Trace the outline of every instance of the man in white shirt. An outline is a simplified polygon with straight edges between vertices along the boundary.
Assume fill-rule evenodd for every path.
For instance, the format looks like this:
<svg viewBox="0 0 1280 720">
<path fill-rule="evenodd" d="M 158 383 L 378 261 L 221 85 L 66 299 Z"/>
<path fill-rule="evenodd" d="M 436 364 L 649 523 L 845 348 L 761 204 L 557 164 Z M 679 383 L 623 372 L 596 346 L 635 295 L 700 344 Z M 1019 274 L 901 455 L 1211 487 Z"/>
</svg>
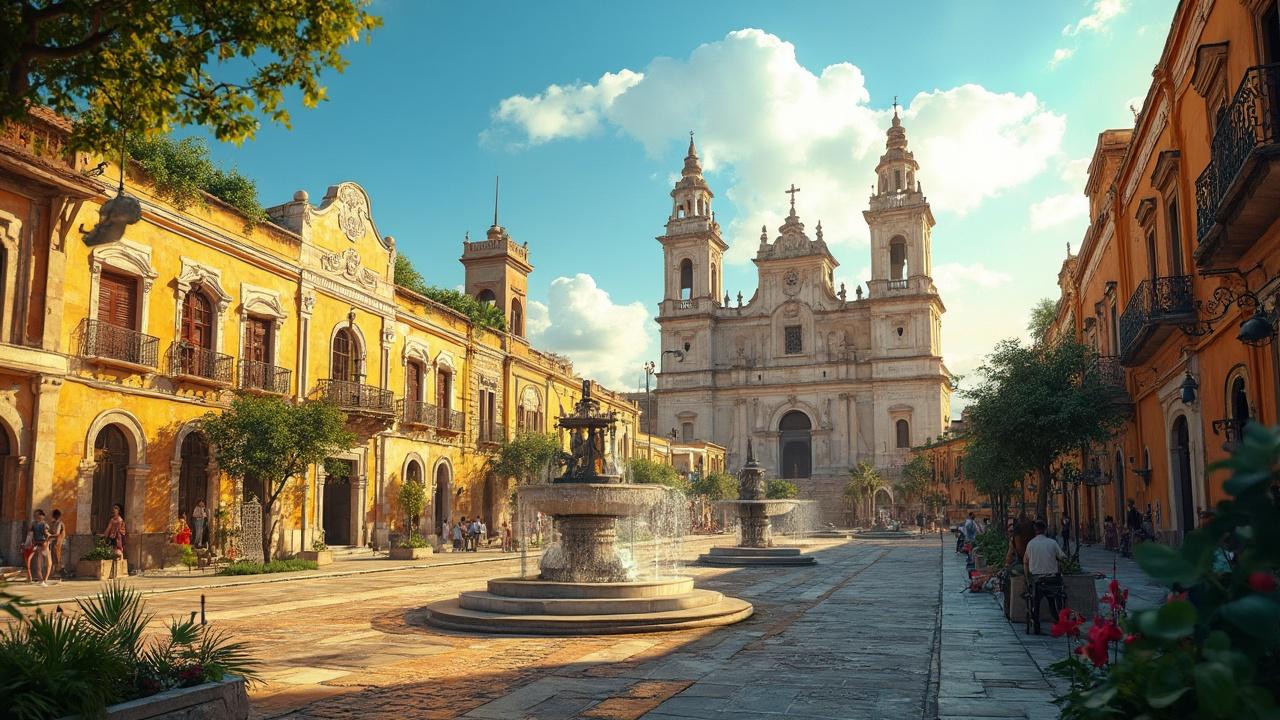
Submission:
<svg viewBox="0 0 1280 720">
<path fill-rule="evenodd" d="M 1046 536 L 1047 524 L 1044 520 L 1035 520 L 1035 537 L 1028 542 L 1024 557 L 1024 565 L 1027 576 L 1027 581 L 1032 592 L 1033 622 L 1035 634 L 1040 634 L 1040 608 L 1043 595 L 1041 582 L 1059 575 L 1060 571 L 1059 561 L 1067 558 L 1058 543 Z M 1056 615 L 1057 610 L 1051 601 L 1051 608 Z"/>
</svg>

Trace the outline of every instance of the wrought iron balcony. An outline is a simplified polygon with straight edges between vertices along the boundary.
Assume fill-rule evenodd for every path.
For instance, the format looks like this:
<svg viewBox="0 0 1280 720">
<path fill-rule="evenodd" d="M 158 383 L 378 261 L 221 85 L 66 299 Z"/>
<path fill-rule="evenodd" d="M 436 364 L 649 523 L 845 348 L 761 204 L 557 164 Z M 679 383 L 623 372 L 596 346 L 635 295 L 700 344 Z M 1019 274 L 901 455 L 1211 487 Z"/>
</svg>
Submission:
<svg viewBox="0 0 1280 720">
<path fill-rule="evenodd" d="M 346 411 L 365 414 L 393 415 L 397 409 L 392 391 L 351 381 L 324 379 L 318 382 L 315 395 L 331 403 Z"/>
<path fill-rule="evenodd" d="M 1125 380 L 1124 369 L 1118 356 L 1097 356 L 1096 364 L 1103 382 L 1121 388 L 1125 388 Z"/>
<path fill-rule="evenodd" d="M 240 364 L 240 387 L 244 389 L 276 394 L 288 394 L 291 376 L 291 370 L 263 362 L 241 359 Z"/>
<path fill-rule="evenodd" d="M 399 402 L 399 414 L 402 424 L 430 427 L 447 432 L 461 432 L 463 428 L 463 413 L 424 402 L 404 399 Z"/>
<path fill-rule="evenodd" d="M 1196 180 L 1197 224 L 1197 246 L 1194 255 L 1200 266 L 1216 266 L 1236 261 L 1280 215 L 1280 63 L 1248 68 L 1229 105 L 1221 111 L 1211 145 L 1211 160 Z"/>
<path fill-rule="evenodd" d="M 158 359 L 158 338 L 124 327 L 98 320 L 86 319 L 82 327 L 81 348 L 82 356 L 112 364 L 141 368 L 156 368 Z"/>
<path fill-rule="evenodd" d="M 234 359 L 230 356 L 183 341 L 176 341 L 169 347 L 167 360 L 170 375 L 177 377 L 220 385 L 231 385 Z"/>
<path fill-rule="evenodd" d="M 1132 366 L 1145 360 L 1154 352 L 1158 344 L 1179 326 L 1195 324 L 1196 318 L 1196 308 L 1191 276 L 1172 276 L 1143 280 L 1130 298 L 1119 320 L 1120 361 L 1123 365 Z"/>
</svg>

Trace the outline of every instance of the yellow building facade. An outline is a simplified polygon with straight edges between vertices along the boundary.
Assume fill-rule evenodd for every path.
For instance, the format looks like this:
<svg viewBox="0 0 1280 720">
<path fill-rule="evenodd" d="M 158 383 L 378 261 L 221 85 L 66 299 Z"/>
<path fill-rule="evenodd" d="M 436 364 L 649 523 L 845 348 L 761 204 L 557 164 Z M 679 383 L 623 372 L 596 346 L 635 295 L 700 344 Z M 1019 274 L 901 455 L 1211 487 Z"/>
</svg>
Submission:
<svg viewBox="0 0 1280 720">
<path fill-rule="evenodd" d="M 430 535 L 446 520 L 479 516 L 495 531 L 507 517 L 507 482 L 486 472 L 487 457 L 511 432 L 554 430 L 558 415 L 572 410 L 583 389 L 569 362 L 531 347 L 523 336 L 523 294 L 527 273 L 502 288 L 520 310 L 510 333 L 474 326 L 464 315 L 394 284 L 395 240 L 378 232 L 368 194 L 357 183 L 338 183 L 315 203 L 303 192 L 267 211 L 271 221 L 255 224 L 214 198 L 187 208 L 174 207 L 132 172 L 127 191 L 142 202 L 142 219 L 126 227 L 121 240 L 91 247 L 82 239 L 99 221 L 100 207 L 116 194 L 112 184 L 88 172 L 99 159 L 62 151 L 68 128 L 56 117 L 37 113 L 27 124 L 5 127 L 0 138 L 0 555 L 12 562 L 32 511 L 61 509 L 70 535 L 69 562 L 91 547 L 116 502 L 123 507 L 129 534 L 125 556 L 142 570 L 160 564 L 171 524 L 202 500 L 232 524 L 240 503 L 263 490 L 225 476 L 193 422 L 226 407 L 236 393 L 262 393 L 292 400 L 324 398 L 343 408 L 359 442 L 309 471 L 298 492 L 286 492 L 277 554 L 307 549 L 320 537 L 332 546 L 387 546 L 389 534 L 408 530 L 395 500 L 405 480 L 426 483 L 430 503 L 419 528 Z M 597 385 L 593 393 L 620 418 L 613 455 L 619 463 L 631 454 L 638 427 L 636 406 Z"/>
</svg>

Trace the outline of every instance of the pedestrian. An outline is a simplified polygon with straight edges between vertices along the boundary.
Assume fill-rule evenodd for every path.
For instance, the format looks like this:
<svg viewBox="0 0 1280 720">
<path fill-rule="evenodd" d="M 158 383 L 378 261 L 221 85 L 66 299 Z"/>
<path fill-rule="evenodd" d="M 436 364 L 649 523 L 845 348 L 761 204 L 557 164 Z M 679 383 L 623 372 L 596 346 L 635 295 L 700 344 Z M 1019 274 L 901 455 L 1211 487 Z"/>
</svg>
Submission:
<svg viewBox="0 0 1280 720">
<path fill-rule="evenodd" d="M 1104 548 L 1111 551 L 1119 551 L 1119 530 L 1114 520 L 1113 516 L 1107 515 L 1104 521 Z"/>
<path fill-rule="evenodd" d="M 180 513 L 177 521 L 174 527 L 173 544 L 180 545 L 190 545 L 192 538 L 192 531 L 188 524 L 184 513 Z"/>
<path fill-rule="evenodd" d="M 43 509 L 36 509 L 33 514 L 33 521 L 28 534 L 28 546 L 30 550 L 25 559 L 28 582 L 34 584 L 36 576 L 40 577 L 39 585 L 45 588 L 49 576 L 50 564 L 50 558 L 48 545 L 49 537 L 49 528 Z M 33 559 L 37 563 L 35 575 L 31 572 Z"/>
<path fill-rule="evenodd" d="M 1064 551 L 1068 549 L 1070 540 L 1071 524 L 1069 514 L 1065 512 L 1062 514 L 1060 535 L 1062 542 L 1062 547 Z"/>
<path fill-rule="evenodd" d="M 502 524 L 501 534 L 502 532 L 502 552 L 513 552 L 514 550 L 512 531 L 508 521 L 504 521 Z"/>
<path fill-rule="evenodd" d="M 478 549 L 478 545 L 480 537 L 480 532 L 481 524 L 478 516 L 473 519 L 469 529 L 470 547 L 470 552 L 476 552 Z"/>
<path fill-rule="evenodd" d="M 205 532 L 207 524 L 208 512 L 204 499 L 202 499 L 197 501 L 191 513 L 192 543 L 197 547 L 205 547 L 206 543 L 205 536 Z"/>
<path fill-rule="evenodd" d="M 452 527 L 452 544 L 454 552 L 460 552 L 463 548 L 463 542 L 462 527 L 465 523 L 466 519 L 464 515 L 461 521 Z"/>
<path fill-rule="evenodd" d="M 51 521 L 49 525 L 50 538 L 49 543 L 52 559 L 52 567 L 56 569 L 59 579 L 63 574 L 63 568 L 62 551 L 66 536 L 66 526 L 62 519 L 62 514 L 60 510 L 55 508 L 51 514 Z"/>
<path fill-rule="evenodd" d="M 478 537 L 481 543 L 483 543 L 486 548 L 489 540 L 487 524 L 482 520 L 478 520 Z"/>
<path fill-rule="evenodd" d="M 976 539 L 979 529 L 973 512 L 970 512 L 966 520 L 962 526 L 962 533 L 967 544 L 972 545 Z"/>
<path fill-rule="evenodd" d="M 1043 593 L 1041 582 L 1060 574 L 1060 561 L 1066 559 L 1066 555 L 1056 542 L 1046 536 L 1048 525 L 1043 519 L 1037 519 L 1034 524 L 1035 537 L 1027 543 L 1024 558 L 1024 565 L 1027 575 L 1027 586 L 1032 592 L 1032 622 L 1035 634 L 1041 634 L 1040 610 Z M 1051 600 L 1051 608 L 1056 611 Z"/>
<path fill-rule="evenodd" d="M 113 504 L 107 527 L 101 535 L 109 541 L 113 549 L 113 558 L 110 579 L 115 579 L 117 575 L 118 561 L 124 558 L 124 545 L 127 532 L 122 512 L 124 508 L 119 504 Z"/>
</svg>

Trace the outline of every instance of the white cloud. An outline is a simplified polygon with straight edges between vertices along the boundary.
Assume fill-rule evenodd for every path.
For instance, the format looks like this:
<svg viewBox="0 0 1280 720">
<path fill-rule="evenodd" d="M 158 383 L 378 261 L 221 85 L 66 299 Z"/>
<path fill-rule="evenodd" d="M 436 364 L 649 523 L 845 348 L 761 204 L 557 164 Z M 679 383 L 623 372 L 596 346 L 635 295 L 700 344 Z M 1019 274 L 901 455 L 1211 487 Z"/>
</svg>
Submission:
<svg viewBox="0 0 1280 720">
<path fill-rule="evenodd" d="M 1110 21 L 1125 12 L 1128 8 L 1129 0 L 1096 0 L 1091 7 L 1091 12 L 1075 23 L 1067 25 L 1061 33 L 1066 36 L 1072 36 L 1084 32 L 1102 32 Z"/>
<path fill-rule="evenodd" d="M 956 262 L 943 263 L 933 267 L 933 279 L 940 293 L 954 292 L 967 288 L 991 289 L 1008 284 L 1013 279 L 1006 273 L 988 268 L 980 261 L 967 264 Z"/>
<path fill-rule="evenodd" d="M 1057 48 L 1054 53 L 1048 64 L 1051 69 L 1056 68 L 1059 64 L 1072 57 L 1075 53 L 1075 48 Z"/>
<path fill-rule="evenodd" d="M 540 348 L 564 355 L 573 360 L 576 371 L 612 389 L 623 391 L 632 390 L 645 360 L 655 355 L 657 333 L 651 310 L 642 303 L 616 304 L 589 274 L 579 273 L 572 277 L 558 277 L 550 285 L 547 304 L 531 301 L 527 328 L 531 341 Z"/>
<path fill-rule="evenodd" d="M 496 122 L 516 125 L 523 129 L 527 144 L 535 145 L 559 138 L 580 138 L 599 131 L 601 117 L 618 96 L 643 79 L 641 74 L 624 69 L 618 73 L 605 73 L 596 84 L 577 83 L 568 86 L 550 85 L 543 92 L 531 97 L 516 95 L 504 99 L 492 114 Z"/>
<path fill-rule="evenodd" d="M 1090 158 L 1086 157 L 1069 161 L 1063 164 L 1059 175 L 1068 188 L 1067 192 L 1051 195 L 1029 206 L 1029 222 L 1032 230 L 1038 231 L 1080 218 L 1087 218 L 1089 209 L 1084 190 Z"/>
<path fill-rule="evenodd" d="M 711 180 L 721 196 L 736 207 L 735 221 L 726 229 L 730 261 L 744 262 L 753 254 L 761 225 L 777 229 L 786 213 L 784 190 L 792 181 L 803 189 L 796 206 L 810 228 L 822 218 L 826 240 L 832 247 L 865 245 L 868 230 L 861 216 L 892 112 L 872 107 L 862 70 L 847 62 L 830 65 L 815 74 L 797 62 L 794 45 L 762 30 L 743 29 L 696 48 L 686 59 L 656 58 L 641 72 L 606 73 L 597 84 L 573 86 L 571 103 L 565 100 L 566 90 L 554 85 L 532 98 L 517 96 L 501 101 L 488 135 L 506 132 L 533 144 L 559 137 L 577 137 L 600 128 L 602 119 L 643 144 L 649 154 L 679 168 L 680 153 L 673 148 L 690 128 L 695 129 L 705 170 L 720 173 Z M 974 84 L 917 93 L 902 113 L 911 146 L 921 166 L 919 177 L 936 212 L 967 213 L 985 200 L 1037 176 L 1060 149 L 1066 118 L 1047 110 L 1033 94 L 999 93 Z"/>
</svg>

